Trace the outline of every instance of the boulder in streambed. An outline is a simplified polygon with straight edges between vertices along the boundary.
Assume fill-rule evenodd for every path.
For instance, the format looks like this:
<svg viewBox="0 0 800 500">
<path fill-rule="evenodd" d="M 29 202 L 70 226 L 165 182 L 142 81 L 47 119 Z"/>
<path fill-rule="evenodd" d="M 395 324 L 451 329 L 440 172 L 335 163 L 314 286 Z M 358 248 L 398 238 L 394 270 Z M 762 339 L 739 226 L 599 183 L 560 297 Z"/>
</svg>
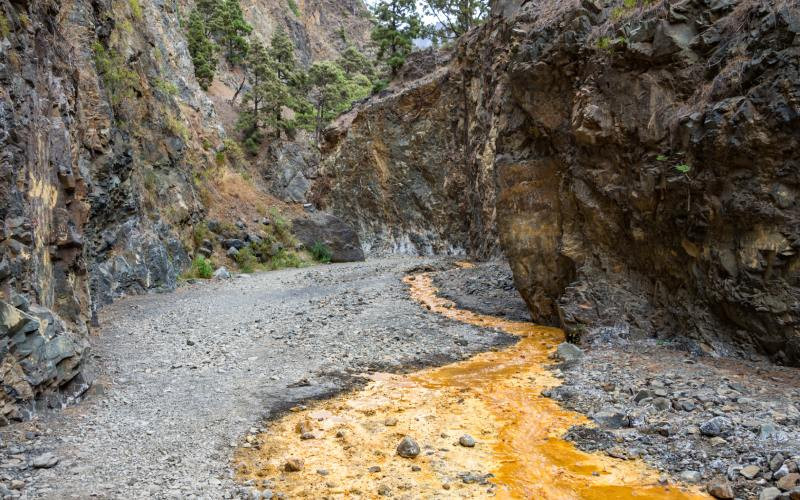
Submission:
<svg viewBox="0 0 800 500">
<path fill-rule="evenodd" d="M 354 228 L 341 219 L 331 214 L 320 212 L 314 212 L 292 220 L 292 232 L 305 247 L 310 249 L 315 245 L 321 243 L 328 247 L 331 253 L 331 262 L 355 262 L 365 260 L 365 256 L 357 233 Z"/>
<path fill-rule="evenodd" d="M 420 448 L 416 441 L 409 436 L 405 436 L 398 445 L 396 450 L 398 455 L 404 458 L 413 458 L 417 457 L 420 453 Z"/>
</svg>

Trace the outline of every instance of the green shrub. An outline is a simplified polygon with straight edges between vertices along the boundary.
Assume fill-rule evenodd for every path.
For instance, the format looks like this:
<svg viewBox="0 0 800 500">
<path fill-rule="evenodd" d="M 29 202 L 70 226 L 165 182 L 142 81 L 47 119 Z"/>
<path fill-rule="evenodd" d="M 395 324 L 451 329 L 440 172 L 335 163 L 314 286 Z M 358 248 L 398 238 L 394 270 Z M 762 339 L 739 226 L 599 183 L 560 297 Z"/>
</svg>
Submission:
<svg viewBox="0 0 800 500">
<path fill-rule="evenodd" d="M 290 242 L 292 238 L 291 231 L 291 223 L 285 218 L 281 216 L 277 208 L 274 207 L 269 211 L 272 219 L 273 225 L 272 225 L 274 233 L 278 239 L 285 243 Z"/>
<path fill-rule="evenodd" d="M 287 0 L 288 5 L 290 9 L 296 17 L 300 17 L 301 13 L 298 5 L 295 0 Z"/>
<path fill-rule="evenodd" d="M 204 279 L 209 279 L 213 276 L 214 268 L 211 262 L 203 256 L 199 254 L 193 261 L 189 273 L 189 277 L 192 277 Z"/>
<path fill-rule="evenodd" d="M 259 262 L 250 247 L 246 247 L 241 249 L 238 253 L 235 258 L 240 270 L 245 273 L 251 273 L 255 271 L 259 264 Z"/>
<path fill-rule="evenodd" d="M 195 226 L 192 234 L 194 243 L 196 248 L 202 246 L 203 241 L 207 239 L 212 240 L 213 236 L 212 232 L 208 228 L 207 224 L 203 222 Z"/>
<path fill-rule="evenodd" d="M 106 48 L 98 41 L 93 44 L 94 59 L 97 70 L 102 78 L 109 96 L 113 105 L 115 106 L 121 103 L 123 99 L 135 97 L 139 81 L 137 73 L 129 68 L 128 64 L 123 55 Z"/>
<path fill-rule="evenodd" d="M 286 250 L 280 249 L 271 259 L 269 263 L 269 269 L 274 270 L 290 267 L 298 268 L 303 266 L 303 262 L 295 252 L 287 252 Z"/>
<path fill-rule="evenodd" d="M 314 258 L 316 260 L 323 263 L 330 263 L 332 258 L 332 252 L 328 246 L 321 242 L 315 242 L 310 251 Z"/>
<path fill-rule="evenodd" d="M 154 83 L 154 87 L 161 92 L 167 95 L 174 96 L 178 95 L 178 90 L 177 86 L 173 83 L 169 81 L 161 79 L 156 79 Z"/>
<path fill-rule="evenodd" d="M 680 164 L 674 167 L 679 172 L 684 174 L 688 174 L 689 171 L 691 171 L 691 166 L 687 164 Z"/>
<path fill-rule="evenodd" d="M 7 19 L 1 9 L 0 12 L 0 37 L 6 38 L 10 33 L 10 27 Z"/>
<path fill-rule="evenodd" d="M 129 0 L 130 7 L 133 17 L 137 20 L 141 20 L 143 16 L 142 8 L 138 0 Z"/>
</svg>

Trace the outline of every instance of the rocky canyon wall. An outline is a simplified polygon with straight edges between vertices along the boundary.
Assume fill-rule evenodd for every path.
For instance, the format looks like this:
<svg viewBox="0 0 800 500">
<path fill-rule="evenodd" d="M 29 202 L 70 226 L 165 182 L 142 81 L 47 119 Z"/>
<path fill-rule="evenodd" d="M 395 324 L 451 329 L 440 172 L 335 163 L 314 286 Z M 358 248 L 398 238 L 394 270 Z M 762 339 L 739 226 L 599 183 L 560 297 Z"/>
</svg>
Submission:
<svg viewBox="0 0 800 500">
<path fill-rule="evenodd" d="M 315 187 L 319 202 L 348 217 L 375 246 L 396 250 L 411 241 L 415 250 L 446 252 L 455 247 L 478 256 L 491 255 L 500 246 L 512 265 L 516 282 L 535 320 L 562 325 L 575 338 L 653 336 L 715 354 L 758 351 L 781 363 L 800 364 L 800 229 L 798 143 L 800 136 L 800 11 L 796 2 L 776 1 L 683 0 L 636 5 L 587 1 L 577 2 L 495 2 L 493 19 L 458 42 L 449 63 L 419 80 L 406 81 L 359 107 L 330 132 L 323 178 Z"/>
<path fill-rule="evenodd" d="M 0 0 L 0 283 L 0 372 L 4 389 L 0 394 L 0 421 L 22 418 L 35 398 L 55 407 L 61 403 L 60 388 L 73 396 L 88 386 L 79 374 L 87 352 L 87 337 L 96 309 L 122 295 L 175 288 L 178 276 L 189 264 L 193 225 L 214 211 L 227 194 L 209 190 L 209 174 L 221 171 L 220 159 L 230 126 L 218 109 L 225 99 L 202 91 L 195 79 L 182 24 L 193 2 L 165 0 Z M 260 37 L 267 40 L 276 26 L 283 26 L 295 41 L 301 61 L 330 57 L 346 45 L 337 33 L 344 28 L 354 44 L 366 41 L 369 24 L 361 1 L 299 0 L 297 13 L 283 0 L 262 0 L 241 3 Z M 256 202 L 266 197 L 267 186 L 255 171 L 251 182 L 243 182 L 250 174 L 239 174 L 231 196 L 240 213 L 258 216 Z M 216 90 L 223 95 L 242 79 L 223 65 Z"/>
</svg>

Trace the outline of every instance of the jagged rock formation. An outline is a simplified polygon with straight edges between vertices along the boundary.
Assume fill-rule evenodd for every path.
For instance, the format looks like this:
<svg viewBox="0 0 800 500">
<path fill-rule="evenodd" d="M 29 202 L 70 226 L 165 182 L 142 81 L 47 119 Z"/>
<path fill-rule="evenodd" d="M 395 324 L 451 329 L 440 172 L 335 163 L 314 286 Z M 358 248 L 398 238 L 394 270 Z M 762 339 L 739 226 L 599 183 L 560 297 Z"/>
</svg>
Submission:
<svg viewBox="0 0 800 500">
<path fill-rule="evenodd" d="M 797 199 L 800 182 L 796 153 L 800 136 L 800 12 L 796 3 L 687 0 L 635 8 L 584 2 L 496 1 L 493 20 L 461 39 L 448 66 L 415 82 L 407 82 L 358 108 L 329 135 L 323 178 L 315 186 L 319 201 L 358 226 L 362 237 L 377 247 L 402 248 L 396 241 L 419 240 L 413 251 L 441 251 L 457 246 L 479 256 L 492 252 L 497 235 L 535 320 L 561 324 L 577 337 L 599 326 L 614 326 L 616 334 L 688 338 L 689 347 L 723 353 L 745 343 L 783 363 L 800 364 L 800 210 Z"/>
<path fill-rule="evenodd" d="M 5 396 L 15 405 L 63 386 L 80 371 L 88 322 L 97 308 L 122 295 L 157 289 L 172 289 L 190 260 L 192 226 L 206 217 L 228 193 L 211 191 L 208 174 L 219 171 L 219 156 L 226 134 L 216 101 L 198 88 L 180 20 L 192 2 L 147 0 L 92 0 L 19 2 L 0 0 L 0 269 L 0 300 L 23 309 L 29 301 L 36 316 L 51 315 L 42 329 L 45 346 L 21 347 L 16 331 L 34 332 L 34 319 L 27 318 L 27 326 L 9 325 L 0 335 L 8 345 L 1 354 L 6 374 L 18 374 L 30 388 L 26 389 L 4 376 Z M 247 17 L 266 40 L 276 26 L 284 25 L 298 44 L 301 60 L 332 56 L 346 44 L 334 35 L 343 27 L 356 44 L 365 42 L 369 24 L 360 1 L 301 0 L 299 18 L 284 0 L 255 0 L 243 3 Z M 257 178 L 248 183 L 239 180 L 233 196 L 240 215 L 253 220 L 265 207 L 267 181 Z M 223 67 L 219 85 L 240 83 Z M 21 414 L 21 408 L 7 405 L 4 414 L 13 418 Z M 55 345 L 63 347 L 64 359 L 52 353 Z"/>
</svg>

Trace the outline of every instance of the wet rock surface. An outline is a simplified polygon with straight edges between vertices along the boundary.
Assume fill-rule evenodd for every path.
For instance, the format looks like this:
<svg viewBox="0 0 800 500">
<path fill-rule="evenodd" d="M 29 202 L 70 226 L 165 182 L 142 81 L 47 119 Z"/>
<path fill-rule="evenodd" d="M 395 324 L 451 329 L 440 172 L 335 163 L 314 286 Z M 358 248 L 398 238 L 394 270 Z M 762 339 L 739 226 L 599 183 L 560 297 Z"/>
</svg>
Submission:
<svg viewBox="0 0 800 500">
<path fill-rule="evenodd" d="M 69 411 L 6 427 L 0 434 L 4 447 L 0 448 L 3 482 L 22 481 L 20 493 L 24 498 L 106 497 L 157 498 L 223 497 L 242 494 L 231 480 L 230 457 L 241 438 L 266 417 L 275 417 L 304 400 L 323 397 L 362 383 L 359 374 L 367 370 L 402 371 L 428 364 L 443 364 L 468 357 L 476 352 L 513 342 L 508 336 L 449 321 L 420 308 L 409 296 L 401 280 L 406 270 L 436 261 L 393 259 L 258 274 L 185 287 L 172 294 L 127 298 L 101 311 L 102 336 L 90 338 L 99 379 L 87 401 Z"/>
</svg>

